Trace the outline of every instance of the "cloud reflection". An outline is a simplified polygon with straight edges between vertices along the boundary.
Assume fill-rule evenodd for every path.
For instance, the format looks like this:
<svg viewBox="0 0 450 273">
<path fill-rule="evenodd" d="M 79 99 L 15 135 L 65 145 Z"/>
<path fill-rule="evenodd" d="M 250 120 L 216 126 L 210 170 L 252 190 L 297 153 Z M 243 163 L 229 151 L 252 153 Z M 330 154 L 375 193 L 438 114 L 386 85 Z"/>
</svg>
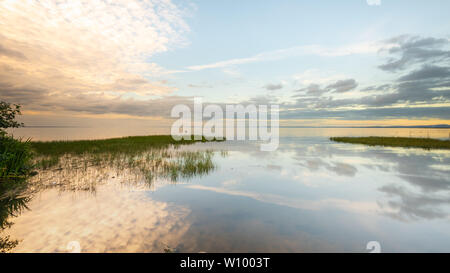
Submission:
<svg viewBox="0 0 450 273">
<path fill-rule="evenodd" d="M 23 239 L 15 249 L 14 252 L 67 252 L 67 244 L 71 241 L 78 241 L 81 246 L 82 252 L 163 252 L 166 246 L 175 247 L 192 224 L 186 219 L 190 212 L 188 208 L 150 199 L 144 191 L 121 190 L 115 184 L 101 187 L 94 198 L 89 194 L 78 193 L 76 196 L 69 192 L 61 193 L 54 189 L 35 199 L 30 205 L 32 211 L 26 212 L 15 221 L 14 229 L 10 231 L 11 237 Z"/>
</svg>

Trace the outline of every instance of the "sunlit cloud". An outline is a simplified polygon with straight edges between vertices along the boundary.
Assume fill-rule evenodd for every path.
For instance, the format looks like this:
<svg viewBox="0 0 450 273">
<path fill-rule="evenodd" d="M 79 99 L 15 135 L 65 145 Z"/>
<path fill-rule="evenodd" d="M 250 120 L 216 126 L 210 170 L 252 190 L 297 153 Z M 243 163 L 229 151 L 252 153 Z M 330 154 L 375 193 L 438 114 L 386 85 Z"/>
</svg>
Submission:
<svg viewBox="0 0 450 273">
<path fill-rule="evenodd" d="M 176 89 L 157 79 L 170 72 L 148 59 L 155 54 L 166 51 L 173 47 L 182 46 L 185 42 L 183 36 L 189 29 L 183 18 L 183 14 L 170 0 L 96 1 L 48 1 L 0 1 L 0 89 L 6 98 L 19 103 L 25 102 L 24 97 L 33 96 L 41 101 L 74 98 L 81 96 L 88 97 L 93 94 L 102 95 L 103 101 L 111 98 L 118 99 L 125 94 L 130 94 L 136 97 L 168 94 Z"/>
</svg>

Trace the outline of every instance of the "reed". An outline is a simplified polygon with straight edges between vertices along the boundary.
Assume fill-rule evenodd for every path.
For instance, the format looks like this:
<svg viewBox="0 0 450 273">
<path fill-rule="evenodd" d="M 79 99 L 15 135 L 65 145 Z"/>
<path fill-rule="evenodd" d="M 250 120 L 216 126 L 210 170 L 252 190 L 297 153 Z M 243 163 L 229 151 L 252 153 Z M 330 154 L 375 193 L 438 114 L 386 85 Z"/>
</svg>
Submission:
<svg viewBox="0 0 450 273">
<path fill-rule="evenodd" d="M 29 175 L 32 169 L 32 153 L 31 149 L 30 140 L 14 139 L 13 137 L 6 135 L 2 135 L 0 138 L 0 180 L 20 178 L 23 178 Z"/>
</svg>

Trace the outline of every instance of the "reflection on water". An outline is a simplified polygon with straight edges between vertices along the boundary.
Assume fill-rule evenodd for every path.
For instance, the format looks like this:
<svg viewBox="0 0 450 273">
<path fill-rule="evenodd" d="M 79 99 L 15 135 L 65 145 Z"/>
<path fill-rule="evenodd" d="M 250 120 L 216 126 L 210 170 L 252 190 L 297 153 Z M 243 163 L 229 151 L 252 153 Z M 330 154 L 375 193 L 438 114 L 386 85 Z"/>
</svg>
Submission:
<svg viewBox="0 0 450 273">
<path fill-rule="evenodd" d="M 97 252 L 141 252 L 146 251 L 160 252 L 168 246 L 176 245 L 191 224 L 185 220 L 190 211 L 186 208 L 165 202 L 148 199 L 145 191 L 132 190 L 128 188 L 122 188 L 120 184 L 111 183 L 103 186 L 101 191 L 97 191 L 95 195 L 84 193 L 60 194 L 57 189 L 50 189 L 40 196 L 36 196 L 31 212 L 21 214 L 15 224 L 14 237 L 23 239 L 13 251 L 20 252 L 68 252 L 68 243 L 72 241 L 79 241 L 82 251 Z"/>
<path fill-rule="evenodd" d="M 108 182 L 111 179 L 125 183 L 144 186 L 151 189 L 155 180 L 167 179 L 172 183 L 176 182 L 180 179 L 189 179 L 195 176 L 199 177 L 207 174 L 214 170 L 215 166 L 211 159 L 213 154 L 211 150 L 201 151 L 179 151 L 178 146 L 169 148 L 157 148 L 137 153 L 109 153 L 74 155 L 66 155 L 59 158 L 38 157 L 36 160 L 40 164 L 41 168 L 39 173 L 31 179 L 31 183 L 35 186 L 43 189 L 52 188 L 56 188 L 61 191 L 67 190 L 76 191 L 84 190 L 85 191 L 95 192 L 98 186 Z"/>
<path fill-rule="evenodd" d="M 16 247 L 19 241 L 15 239 L 11 239 L 9 235 L 3 237 L 1 232 L 11 227 L 13 224 L 10 219 L 12 217 L 18 216 L 21 212 L 28 208 L 27 204 L 30 200 L 30 196 L 26 193 L 28 189 L 28 185 L 25 180 L 15 179 L 0 181 L 0 252 L 7 252 Z"/>
<path fill-rule="evenodd" d="M 27 208 L 26 203 L 34 196 L 40 199 L 44 196 L 45 201 L 33 207 L 33 212 L 20 217 L 18 223 L 27 222 L 16 236 L 20 238 L 27 237 L 26 243 L 17 247 L 19 240 L 11 240 L 9 235 L 0 239 L 0 251 L 27 249 L 27 243 L 31 244 L 31 250 L 41 252 L 58 252 L 68 250 L 60 247 L 66 237 L 74 233 L 83 240 L 83 248 L 90 251 L 102 252 L 107 251 L 127 252 L 146 251 L 158 251 L 169 248 L 177 233 L 181 233 L 188 227 L 181 221 L 187 210 L 181 207 L 172 206 L 164 202 L 145 200 L 142 195 L 148 190 L 155 190 L 157 186 L 154 182 L 175 184 L 179 179 L 188 180 L 195 176 L 200 177 L 209 173 L 216 167 L 212 161 L 212 151 L 181 151 L 177 145 L 164 148 L 154 148 L 143 151 L 122 153 L 111 152 L 53 157 L 43 156 L 35 158 L 38 174 L 30 178 L 28 184 L 23 181 L 10 181 L 0 184 L 4 188 L 0 189 L 4 196 L 0 199 L 1 219 L 1 230 L 8 228 L 13 224 L 7 220 L 16 217 Z M 100 219 L 102 223 L 91 227 L 86 234 L 86 227 L 95 219 Z M 154 238 L 147 244 L 143 244 L 142 238 Z M 53 237 L 55 229 L 60 236 Z M 38 226 L 46 230 L 35 230 Z M 121 208 L 125 208 L 129 211 L 124 213 Z M 92 211 L 92 207 L 97 207 L 97 211 Z M 222 152 L 221 156 L 226 156 L 226 152 Z M 118 240 L 111 243 L 111 238 Z M 98 207 L 99 202 L 105 206 Z M 68 191 L 74 194 L 63 194 Z M 91 197 L 95 193 L 95 200 Z M 96 190 L 101 187 L 100 193 Z"/>
<path fill-rule="evenodd" d="M 244 142 L 199 143 L 174 149 L 148 151 L 132 157 L 63 157 L 33 178 L 31 183 L 37 192 L 27 204 L 29 208 L 13 218 L 14 224 L 1 235 L 20 240 L 13 252 L 65 252 L 70 241 L 78 241 L 84 252 L 163 252 L 167 247 L 182 252 L 248 252 L 304 252 L 339 251 L 364 252 L 368 241 L 378 241 L 385 252 L 408 251 L 429 252 L 450 251 L 450 151 L 363 146 L 330 142 L 320 130 L 316 136 L 293 129 L 285 129 L 276 152 L 260 152 L 258 143 Z M 350 129 L 349 135 L 358 134 Z M 448 129 L 439 134 L 449 134 Z"/>
</svg>

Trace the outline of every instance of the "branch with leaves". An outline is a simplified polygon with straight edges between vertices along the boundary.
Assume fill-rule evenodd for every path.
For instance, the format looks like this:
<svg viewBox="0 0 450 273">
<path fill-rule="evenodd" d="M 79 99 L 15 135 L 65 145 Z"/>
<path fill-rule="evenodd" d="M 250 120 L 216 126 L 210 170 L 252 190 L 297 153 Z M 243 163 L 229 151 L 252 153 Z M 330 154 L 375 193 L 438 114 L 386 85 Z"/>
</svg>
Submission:
<svg viewBox="0 0 450 273">
<path fill-rule="evenodd" d="M 16 128 L 24 126 L 24 124 L 16 121 L 16 115 L 21 115 L 20 105 L 8 103 L 9 102 L 0 101 L 0 132 L 4 132 L 5 129 L 10 128 Z"/>
</svg>

